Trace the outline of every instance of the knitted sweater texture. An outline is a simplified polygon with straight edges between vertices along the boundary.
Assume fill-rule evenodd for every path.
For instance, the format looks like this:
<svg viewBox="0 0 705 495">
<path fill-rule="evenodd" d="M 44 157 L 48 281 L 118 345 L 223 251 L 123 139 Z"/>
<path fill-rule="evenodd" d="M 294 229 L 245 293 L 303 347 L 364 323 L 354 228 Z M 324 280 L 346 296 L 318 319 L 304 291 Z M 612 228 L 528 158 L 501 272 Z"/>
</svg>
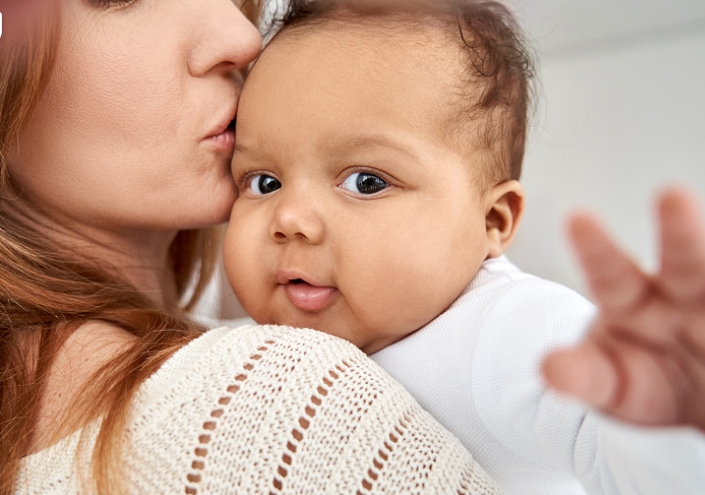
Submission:
<svg viewBox="0 0 705 495">
<path fill-rule="evenodd" d="M 319 332 L 269 326 L 212 329 L 179 351 L 142 385 L 134 399 L 130 421 L 122 439 L 124 485 L 130 493 L 207 495 L 211 494 L 413 494 L 496 495 L 500 491 L 456 439 L 419 407 L 406 391 L 351 344 Z M 99 424 L 96 423 L 23 460 L 16 494 L 66 494 L 90 491 L 90 485 L 83 482 Z"/>
</svg>

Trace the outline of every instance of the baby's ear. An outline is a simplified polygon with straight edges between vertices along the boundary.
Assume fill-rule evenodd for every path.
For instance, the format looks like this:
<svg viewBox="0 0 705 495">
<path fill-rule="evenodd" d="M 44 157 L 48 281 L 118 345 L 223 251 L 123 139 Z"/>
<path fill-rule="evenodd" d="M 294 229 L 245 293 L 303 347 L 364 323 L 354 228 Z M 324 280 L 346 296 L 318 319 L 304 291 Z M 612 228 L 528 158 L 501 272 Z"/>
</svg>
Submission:
<svg viewBox="0 0 705 495">
<path fill-rule="evenodd" d="M 486 207 L 486 228 L 489 251 L 488 257 L 493 258 L 501 256 L 511 243 L 523 214 L 525 205 L 525 194 L 522 186 L 517 180 L 509 180 L 493 187 L 487 194 Z"/>
</svg>

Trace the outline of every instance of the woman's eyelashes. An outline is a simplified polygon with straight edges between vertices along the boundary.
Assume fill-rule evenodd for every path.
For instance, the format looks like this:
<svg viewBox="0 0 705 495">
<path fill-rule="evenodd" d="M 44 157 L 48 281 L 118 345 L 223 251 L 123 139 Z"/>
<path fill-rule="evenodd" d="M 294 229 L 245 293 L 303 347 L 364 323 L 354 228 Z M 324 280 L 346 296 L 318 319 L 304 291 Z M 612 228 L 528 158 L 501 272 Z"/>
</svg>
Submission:
<svg viewBox="0 0 705 495">
<path fill-rule="evenodd" d="M 90 0 L 89 3 L 90 3 L 98 8 L 103 9 L 117 8 L 118 9 L 127 7 L 136 2 L 138 0 Z"/>
<path fill-rule="evenodd" d="M 367 172 L 355 172 L 346 177 L 344 181 L 339 185 L 344 189 L 356 194 L 367 195 L 372 195 L 380 192 L 389 187 L 389 184 L 382 178 L 374 174 Z"/>
</svg>

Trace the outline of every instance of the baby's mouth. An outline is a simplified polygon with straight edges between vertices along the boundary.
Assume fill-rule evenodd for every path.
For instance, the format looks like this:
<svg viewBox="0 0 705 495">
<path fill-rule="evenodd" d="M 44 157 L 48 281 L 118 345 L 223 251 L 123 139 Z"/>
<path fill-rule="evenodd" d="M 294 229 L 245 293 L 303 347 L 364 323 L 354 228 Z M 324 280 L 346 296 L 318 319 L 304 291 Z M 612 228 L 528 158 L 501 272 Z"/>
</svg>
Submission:
<svg viewBox="0 0 705 495">
<path fill-rule="evenodd" d="M 290 280 L 290 281 L 284 285 L 284 290 L 288 300 L 294 307 L 305 312 L 313 313 L 322 311 L 332 303 L 337 292 L 336 287 L 326 286 L 316 286 L 311 284 L 300 278 Z"/>
</svg>

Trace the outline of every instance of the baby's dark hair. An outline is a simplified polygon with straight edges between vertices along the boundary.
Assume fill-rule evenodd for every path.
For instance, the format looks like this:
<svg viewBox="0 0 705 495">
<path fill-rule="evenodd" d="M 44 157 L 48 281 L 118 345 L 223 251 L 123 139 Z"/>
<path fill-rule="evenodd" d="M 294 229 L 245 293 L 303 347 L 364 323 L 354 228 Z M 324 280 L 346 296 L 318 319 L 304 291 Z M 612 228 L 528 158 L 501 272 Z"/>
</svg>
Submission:
<svg viewBox="0 0 705 495">
<path fill-rule="evenodd" d="M 279 33 L 295 31 L 329 21 L 366 22 L 372 19 L 380 19 L 384 26 L 419 27 L 430 21 L 439 26 L 449 35 L 448 39 L 457 43 L 467 61 L 457 93 L 460 103 L 452 108 L 457 111 L 449 121 L 448 133 L 458 133 L 467 142 L 468 132 L 473 132 L 472 149 L 485 151 L 487 156 L 483 181 L 489 186 L 511 179 L 518 179 L 521 173 L 529 116 L 534 94 L 534 62 L 520 28 L 510 11 L 498 1 L 478 0 L 290 0 L 287 11 L 275 21 L 282 28 Z"/>
</svg>

